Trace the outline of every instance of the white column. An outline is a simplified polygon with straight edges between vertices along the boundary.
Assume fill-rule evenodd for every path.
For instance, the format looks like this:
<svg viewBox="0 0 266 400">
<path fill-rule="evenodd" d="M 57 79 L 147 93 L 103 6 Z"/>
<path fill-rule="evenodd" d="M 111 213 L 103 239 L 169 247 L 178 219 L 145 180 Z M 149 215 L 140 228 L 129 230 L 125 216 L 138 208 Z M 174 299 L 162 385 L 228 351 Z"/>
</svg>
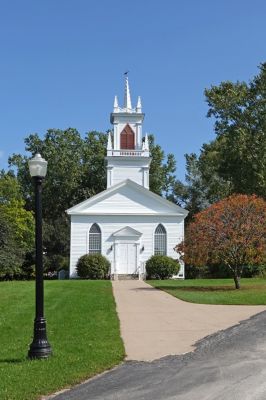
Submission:
<svg viewBox="0 0 266 400">
<path fill-rule="evenodd" d="M 137 144 L 137 148 L 141 150 L 142 148 L 142 127 L 141 123 L 136 123 L 136 130 Z"/>
<path fill-rule="evenodd" d="M 148 189 L 149 189 L 149 167 L 143 167 L 142 172 L 143 170 L 143 186 Z"/>
<path fill-rule="evenodd" d="M 183 261 L 181 260 L 179 260 L 180 267 L 180 271 L 179 272 L 178 277 L 182 279 L 185 279 L 185 266 Z"/>
<path fill-rule="evenodd" d="M 107 165 L 107 189 L 112 186 L 113 182 L 112 183 L 113 178 L 112 180 L 113 174 L 113 167 L 108 167 Z"/>
<path fill-rule="evenodd" d="M 118 150 L 119 149 L 118 144 L 118 142 L 120 147 L 120 143 L 118 139 L 118 124 L 116 123 L 114 123 L 114 148 L 113 146 L 114 150 Z"/>
<path fill-rule="evenodd" d="M 135 149 L 138 150 L 140 149 L 139 136 L 139 125 L 137 122 L 135 125 L 135 132 L 136 142 Z"/>
<path fill-rule="evenodd" d="M 136 242 L 138 243 L 135 243 L 136 247 L 136 263 L 138 270 L 139 280 L 140 278 L 140 269 L 139 271 L 140 265 L 140 242 Z"/>
<path fill-rule="evenodd" d="M 118 251 L 118 244 L 116 243 L 113 244 L 114 261 L 114 272 L 113 270 L 114 276 L 114 280 L 117 280 L 118 278 L 117 271 L 117 267 Z"/>
</svg>

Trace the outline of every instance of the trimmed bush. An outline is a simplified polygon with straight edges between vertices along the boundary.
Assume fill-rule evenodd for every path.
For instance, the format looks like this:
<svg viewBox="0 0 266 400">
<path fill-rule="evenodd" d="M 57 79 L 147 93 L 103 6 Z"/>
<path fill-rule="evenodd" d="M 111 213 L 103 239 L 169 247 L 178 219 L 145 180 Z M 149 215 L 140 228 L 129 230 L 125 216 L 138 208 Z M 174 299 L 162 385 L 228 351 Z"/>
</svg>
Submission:
<svg viewBox="0 0 266 400">
<path fill-rule="evenodd" d="M 107 258 L 103 256 L 100 254 L 86 254 L 79 258 L 76 269 L 79 277 L 85 279 L 105 279 L 107 278 L 110 266 L 110 263 Z"/>
<path fill-rule="evenodd" d="M 170 257 L 162 255 L 155 255 L 150 258 L 146 263 L 146 268 L 147 278 L 150 279 L 166 279 L 171 277 L 179 272 L 180 266 L 179 262 Z"/>
</svg>

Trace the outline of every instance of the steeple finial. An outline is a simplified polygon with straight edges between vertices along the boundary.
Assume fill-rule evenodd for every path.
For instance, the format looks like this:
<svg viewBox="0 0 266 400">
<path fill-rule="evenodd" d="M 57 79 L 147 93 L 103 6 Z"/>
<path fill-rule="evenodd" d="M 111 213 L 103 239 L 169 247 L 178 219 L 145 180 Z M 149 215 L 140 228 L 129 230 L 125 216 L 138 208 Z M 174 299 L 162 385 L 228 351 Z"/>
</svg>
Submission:
<svg viewBox="0 0 266 400">
<path fill-rule="evenodd" d="M 141 98 L 139 95 L 138 97 L 136 109 L 136 112 L 140 112 L 141 114 L 142 109 Z"/>
<path fill-rule="evenodd" d="M 128 78 L 127 74 L 129 73 L 127 71 L 124 75 L 126 76 L 125 81 L 125 85 L 124 102 L 124 108 L 127 109 L 131 110 L 132 108 L 130 92 Z"/>
<path fill-rule="evenodd" d="M 114 99 L 114 104 L 113 109 L 114 107 L 114 112 L 117 112 L 119 107 L 118 103 L 118 99 L 116 95 Z"/>
</svg>

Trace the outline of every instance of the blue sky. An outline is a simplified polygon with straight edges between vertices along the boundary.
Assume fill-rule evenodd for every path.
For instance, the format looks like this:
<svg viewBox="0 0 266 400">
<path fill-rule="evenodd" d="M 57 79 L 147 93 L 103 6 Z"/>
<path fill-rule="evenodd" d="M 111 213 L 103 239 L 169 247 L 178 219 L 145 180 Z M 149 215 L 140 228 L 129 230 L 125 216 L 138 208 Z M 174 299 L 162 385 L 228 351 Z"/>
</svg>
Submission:
<svg viewBox="0 0 266 400">
<path fill-rule="evenodd" d="M 204 97 L 204 89 L 226 80 L 250 80 L 258 71 L 257 66 L 265 60 L 266 26 L 266 0 L 187 0 L 167 0 L 163 1 L 141 0 L 127 1 L 93 0 L 2 0 L 0 14 L 0 39 L 1 43 L 0 82 L 0 168 L 7 168 L 8 155 L 24 152 L 24 139 L 28 134 L 36 132 L 42 136 L 48 128 L 59 128 L 76 127 L 82 134 L 90 130 L 106 131 L 110 126 L 109 115 L 112 110 L 114 94 L 118 96 L 121 103 L 123 98 L 123 72 L 128 69 L 133 104 L 140 94 L 145 114 L 144 132 L 153 133 L 166 153 L 173 152 L 177 161 L 177 176 L 183 180 L 185 173 L 184 153 L 199 152 L 202 144 L 214 138 L 213 121 L 206 118 L 207 108 Z"/>
</svg>

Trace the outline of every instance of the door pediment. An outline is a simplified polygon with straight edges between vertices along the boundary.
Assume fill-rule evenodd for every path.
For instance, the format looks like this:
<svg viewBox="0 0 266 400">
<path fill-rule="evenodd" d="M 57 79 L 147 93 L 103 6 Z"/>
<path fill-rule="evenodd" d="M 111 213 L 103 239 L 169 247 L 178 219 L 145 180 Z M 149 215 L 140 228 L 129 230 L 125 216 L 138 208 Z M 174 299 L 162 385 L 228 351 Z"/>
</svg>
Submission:
<svg viewBox="0 0 266 400">
<path fill-rule="evenodd" d="M 133 239 L 137 239 L 141 237 L 142 235 L 142 233 L 128 226 L 127 226 L 123 228 L 115 232 L 114 232 L 112 236 L 116 238 L 130 237 Z"/>
</svg>

